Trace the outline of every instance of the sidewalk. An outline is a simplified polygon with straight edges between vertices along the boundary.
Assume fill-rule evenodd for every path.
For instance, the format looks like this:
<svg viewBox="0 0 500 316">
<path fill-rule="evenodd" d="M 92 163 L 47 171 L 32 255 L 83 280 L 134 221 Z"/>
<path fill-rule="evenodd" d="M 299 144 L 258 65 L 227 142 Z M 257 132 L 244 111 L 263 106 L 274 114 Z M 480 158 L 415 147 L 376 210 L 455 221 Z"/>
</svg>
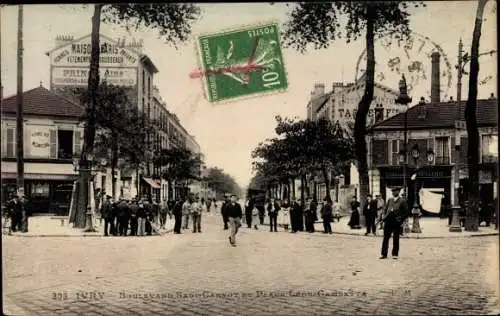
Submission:
<svg viewBox="0 0 500 316">
<path fill-rule="evenodd" d="M 91 233 L 83 232 L 83 229 L 73 228 L 73 224 L 69 224 L 67 220 L 64 221 L 64 226 L 61 226 L 61 221 L 58 219 L 54 219 L 49 216 L 35 216 L 29 218 L 29 230 L 27 233 L 13 232 L 11 236 L 30 237 L 104 237 L 104 219 L 101 225 L 99 225 L 99 219 L 96 222 L 95 228 L 99 231 L 95 233 Z M 162 235 L 171 231 L 173 232 L 174 220 L 167 217 L 166 230 L 159 231 L 159 235 Z M 7 234 L 6 229 L 2 229 L 3 234 Z M 2 227 L 3 225 L 3 218 L 2 220 Z"/>
<path fill-rule="evenodd" d="M 494 226 L 486 227 L 479 227 L 478 232 L 471 232 L 465 231 L 463 227 L 461 232 L 449 232 L 448 219 L 432 218 L 425 217 L 420 219 L 420 225 L 422 233 L 409 233 L 401 238 L 448 238 L 471 237 L 498 235 L 499 231 L 494 229 Z M 333 234 L 355 235 L 365 237 L 366 230 L 365 226 L 361 229 L 351 229 L 347 224 L 349 220 L 349 216 L 345 216 L 340 219 L 340 222 L 334 221 L 331 225 Z M 321 233 L 323 232 L 323 222 L 315 222 L 315 231 Z M 383 232 L 377 228 L 377 236 L 370 235 L 365 238 L 374 238 L 383 236 Z M 269 225 L 268 216 L 265 219 L 265 225 Z M 409 224 L 412 228 L 412 219 L 410 219 Z"/>
</svg>

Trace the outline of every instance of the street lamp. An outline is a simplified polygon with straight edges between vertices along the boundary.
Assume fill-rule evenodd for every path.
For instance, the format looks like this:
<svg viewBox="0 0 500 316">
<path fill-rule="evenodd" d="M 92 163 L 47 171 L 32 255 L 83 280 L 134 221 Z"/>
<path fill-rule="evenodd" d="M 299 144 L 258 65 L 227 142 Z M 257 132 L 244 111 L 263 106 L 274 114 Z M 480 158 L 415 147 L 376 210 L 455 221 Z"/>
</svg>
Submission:
<svg viewBox="0 0 500 316">
<path fill-rule="evenodd" d="M 420 152 L 419 148 L 416 143 L 411 150 L 411 156 L 413 159 L 415 164 L 416 170 L 415 174 L 412 176 L 412 180 L 414 180 L 414 201 L 412 211 L 413 220 L 411 232 L 414 233 L 421 233 L 421 230 L 419 221 L 419 217 L 421 214 L 420 209 L 420 205 L 418 195 L 417 177 L 420 167 L 418 166 L 419 162 Z M 434 158 L 434 153 L 432 149 L 428 149 L 426 155 L 426 159 L 429 164 L 433 162 Z"/>
<path fill-rule="evenodd" d="M 405 194 L 407 191 L 407 156 L 406 158 L 407 151 L 407 147 L 408 139 L 407 141 L 408 125 L 408 111 L 409 107 L 408 104 L 412 102 L 412 98 L 408 96 L 407 85 L 406 80 L 404 74 L 402 74 L 402 78 L 399 82 L 399 94 L 395 102 L 395 103 L 399 104 L 406 105 L 404 116 L 404 148 L 400 152 L 399 159 L 400 157 L 400 163 L 404 164 L 403 165 L 404 189 Z"/>
</svg>

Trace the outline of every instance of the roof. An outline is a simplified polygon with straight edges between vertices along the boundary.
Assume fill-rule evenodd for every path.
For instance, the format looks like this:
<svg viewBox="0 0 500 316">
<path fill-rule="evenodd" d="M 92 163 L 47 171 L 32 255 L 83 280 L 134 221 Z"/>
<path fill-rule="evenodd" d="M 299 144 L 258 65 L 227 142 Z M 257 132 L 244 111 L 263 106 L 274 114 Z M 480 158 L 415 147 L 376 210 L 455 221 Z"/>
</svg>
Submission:
<svg viewBox="0 0 500 316">
<path fill-rule="evenodd" d="M 80 118 L 84 115 L 85 111 L 84 107 L 65 98 L 52 92 L 41 86 L 36 88 L 23 92 L 23 105 L 24 109 L 23 114 L 33 116 L 69 117 L 74 118 Z M 13 95 L 1 100 L 1 114 L 3 115 L 16 114 L 17 104 L 17 95 Z"/>
<path fill-rule="evenodd" d="M 458 102 L 446 102 L 418 104 L 410 108 L 407 113 L 407 125 L 408 129 L 428 129 L 451 128 L 455 126 L 457 103 Z M 497 126 L 498 104 L 497 99 L 477 100 L 477 121 L 479 126 Z M 389 130 L 401 130 L 404 126 L 404 111 L 381 122 L 374 125 L 372 129 L 376 131 Z M 462 101 L 460 107 L 460 120 L 465 120 L 464 114 L 465 112 L 466 101 Z"/>
</svg>

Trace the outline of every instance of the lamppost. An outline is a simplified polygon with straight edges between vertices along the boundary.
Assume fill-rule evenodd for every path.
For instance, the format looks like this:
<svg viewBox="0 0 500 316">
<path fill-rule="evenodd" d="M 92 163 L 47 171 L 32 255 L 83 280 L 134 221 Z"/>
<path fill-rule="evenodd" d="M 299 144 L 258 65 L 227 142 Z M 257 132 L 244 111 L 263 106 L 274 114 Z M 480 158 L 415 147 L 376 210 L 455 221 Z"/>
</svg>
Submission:
<svg viewBox="0 0 500 316">
<path fill-rule="evenodd" d="M 409 108 L 408 104 L 412 102 L 412 98 L 408 96 L 406 79 L 403 73 L 402 78 L 399 82 L 399 94 L 396 100 L 395 99 L 395 103 L 399 104 L 406 105 L 404 116 L 404 128 L 403 126 L 404 132 L 404 146 L 403 150 L 399 150 L 399 155 L 400 161 L 403 165 L 403 176 L 404 184 L 403 184 L 405 195 L 407 192 L 407 147 L 408 139 L 407 141 L 408 125 L 408 110 Z"/>
<path fill-rule="evenodd" d="M 79 162 L 80 158 L 77 156 L 73 156 L 73 164 L 75 172 L 79 173 L 83 171 L 89 172 L 90 176 L 88 187 L 88 199 L 86 209 L 86 227 L 84 232 L 98 232 L 98 230 L 94 227 L 93 222 L 93 213 L 91 203 L 93 198 L 93 194 L 92 194 L 94 178 L 95 174 L 92 172 L 92 168 L 94 157 L 92 154 L 87 154 L 88 169 L 79 167 Z M 100 161 L 101 166 L 105 166 L 107 162 L 103 157 Z"/>
<path fill-rule="evenodd" d="M 417 178 L 418 172 L 420 168 L 419 165 L 420 150 L 416 143 L 411 150 L 411 157 L 413 158 L 416 170 L 415 174 L 411 177 L 414 182 L 414 200 L 413 207 L 411 212 L 413 217 L 413 221 L 411 231 L 413 233 L 421 233 L 420 223 L 419 222 L 419 218 L 421 214 L 420 210 L 420 206 L 418 193 Z M 434 153 L 432 149 L 428 149 L 426 159 L 429 164 L 433 162 L 434 158 Z"/>
</svg>

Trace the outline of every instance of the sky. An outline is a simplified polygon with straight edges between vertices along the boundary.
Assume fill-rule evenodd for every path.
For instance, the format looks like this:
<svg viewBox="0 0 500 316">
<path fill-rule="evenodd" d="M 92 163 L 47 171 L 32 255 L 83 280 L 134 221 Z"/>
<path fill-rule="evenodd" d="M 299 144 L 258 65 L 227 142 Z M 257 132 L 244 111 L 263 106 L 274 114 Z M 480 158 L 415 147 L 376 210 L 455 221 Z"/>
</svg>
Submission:
<svg viewBox="0 0 500 316">
<path fill-rule="evenodd" d="M 193 26 L 191 39 L 176 49 L 159 38 L 153 30 L 142 30 L 130 33 L 115 25 L 101 24 L 101 33 L 111 38 L 126 37 L 144 40 L 144 52 L 150 57 L 159 70 L 154 79 L 169 110 L 177 114 L 183 124 L 199 143 L 205 156 L 207 165 L 222 168 L 242 186 L 247 186 L 252 176 L 251 152 L 261 141 L 274 136 L 275 115 L 306 118 L 306 107 L 315 83 L 325 83 L 327 93 L 334 82 L 352 82 L 356 76 L 356 64 L 364 48 L 364 39 L 348 44 L 342 39 L 335 41 L 327 49 L 307 51 L 304 55 L 290 48 L 283 48 L 283 58 L 288 77 L 289 86 L 286 92 L 268 96 L 258 96 L 240 101 L 221 104 L 213 104 L 204 99 L 202 85 L 199 80 L 190 78 L 188 74 L 198 67 L 195 43 L 197 35 L 273 20 L 285 23 L 290 9 L 283 4 L 246 3 L 216 4 L 201 4 L 202 16 Z M 55 37 L 60 34 L 68 34 L 78 38 L 91 33 L 92 6 L 72 5 L 26 5 L 24 9 L 24 56 L 23 91 L 42 85 L 49 88 L 50 64 L 46 52 L 54 48 Z M 442 48 L 453 67 L 457 63 L 458 41 L 462 37 L 465 52 L 470 51 L 470 47 L 477 5 L 476 1 L 427 2 L 427 8 L 413 9 L 409 24 L 414 32 L 427 37 Z M 0 19 L 1 27 L 1 78 L 5 97 L 16 93 L 17 32 L 17 7 L 1 7 Z M 485 11 L 479 52 L 497 50 L 496 2 L 489 1 Z M 376 73 L 385 73 L 384 85 L 396 89 L 400 76 L 390 72 L 386 62 L 395 56 L 403 56 L 404 52 L 395 46 L 389 53 L 376 43 Z M 486 98 L 492 93 L 497 94 L 496 55 L 481 57 L 479 81 L 491 75 L 492 80 L 479 87 L 479 98 Z M 415 85 L 411 93 L 415 100 L 429 95 L 430 80 Z M 441 86 L 443 94 L 456 96 L 456 71 L 452 69 L 453 76 L 450 87 L 444 79 Z M 426 71 L 430 71 L 430 60 L 424 53 L 417 54 L 411 58 L 422 60 Z M 467 95 L 467 76 L 463 82 L 462 97 Z"/>
</svg>

